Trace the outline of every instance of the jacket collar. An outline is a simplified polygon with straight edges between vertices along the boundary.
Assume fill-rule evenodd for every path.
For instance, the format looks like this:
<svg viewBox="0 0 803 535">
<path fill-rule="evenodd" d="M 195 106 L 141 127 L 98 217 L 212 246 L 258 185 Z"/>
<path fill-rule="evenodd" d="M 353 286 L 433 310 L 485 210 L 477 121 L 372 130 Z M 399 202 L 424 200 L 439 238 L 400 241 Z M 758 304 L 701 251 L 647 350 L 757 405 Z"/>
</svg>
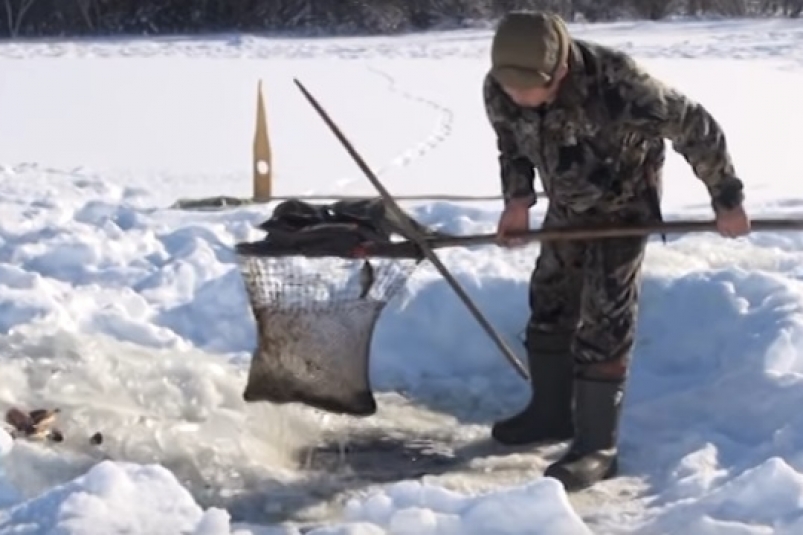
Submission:
<svg viewBox="0 0 803 535">
<path fill-rule="evenodd" d="M 562 81 L 554 104 L 560 107 L 577 107 L 582 105 L 589 93 L 589 82 L 586 64 L 580 44 L 573 39 L 570 44 L 568 58 L 568 72 Z"/>
</svg>

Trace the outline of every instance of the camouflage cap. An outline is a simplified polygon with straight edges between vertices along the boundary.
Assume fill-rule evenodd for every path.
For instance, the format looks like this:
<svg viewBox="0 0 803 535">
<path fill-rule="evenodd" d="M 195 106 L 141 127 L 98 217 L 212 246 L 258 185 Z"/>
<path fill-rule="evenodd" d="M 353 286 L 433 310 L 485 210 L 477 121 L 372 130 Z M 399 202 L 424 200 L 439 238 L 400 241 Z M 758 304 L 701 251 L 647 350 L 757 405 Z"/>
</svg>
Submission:
<svg viewBox="0 0 803 535">
<path fill-rule="evenodd" d="M 555 14 L 541 12 L 513 11 L 504 16 L 498 25 L 491 46 L 491 75 L 500 83 L 508 86 L 524 88 L 541 87 L 549 85 L 558 69 L 567 56 L 569 45 L 569 32 L 563 20 Z"/>
</svg>

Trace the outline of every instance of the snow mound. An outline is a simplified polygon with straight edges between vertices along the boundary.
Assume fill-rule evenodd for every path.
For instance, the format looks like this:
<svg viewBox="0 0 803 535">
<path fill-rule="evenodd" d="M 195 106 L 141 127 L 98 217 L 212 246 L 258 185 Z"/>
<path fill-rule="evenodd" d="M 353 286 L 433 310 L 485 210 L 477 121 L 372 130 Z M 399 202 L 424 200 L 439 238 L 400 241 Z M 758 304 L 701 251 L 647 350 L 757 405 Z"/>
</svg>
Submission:
<svg viewBox="0 0 803 535">
<path fill-rule="evenodd" d="M 99 527 L 105 535 L 129 534 L 168 535 L 237 535 L 302 534 L 297 528 L 270 528 L 232 524 L 228 512 L 218 508 L 202 509 L 170 471 L 159 465 L 140 465 L 121 462 L 103 461 L 93 467 L 84 475 L 4 511 L 0 517 L 0 534 L 21 533 L 28 535 L 64 534 L 89 535 L 98 533 Z M 553 479 L 544 479 L 528 485 L 485 496 L 468 497 L 416 482 L 404 482 L 391 485 L 385 491 L 349 503 L 346 522 L 336 525 L 319 527 L 303 531 L 308 535 L 472 535 L 521 533 L 522 526 L 530 526 L 526 531 L 534 535 L 559 533 L 583 535 L 591 533 L 572 510 L 560 485 Z"/>
</svg>

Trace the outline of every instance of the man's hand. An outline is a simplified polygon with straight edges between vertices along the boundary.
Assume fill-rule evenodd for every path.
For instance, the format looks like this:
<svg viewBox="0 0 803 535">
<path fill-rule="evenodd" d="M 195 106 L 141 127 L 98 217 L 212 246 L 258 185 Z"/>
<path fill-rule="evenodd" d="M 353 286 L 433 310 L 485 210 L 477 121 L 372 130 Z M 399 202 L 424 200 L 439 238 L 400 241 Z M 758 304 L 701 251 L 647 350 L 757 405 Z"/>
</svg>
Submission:
<svg viewBox="0 0 803 535">
<path fill-rule="evenodd" d="M 722 210 L 717 213 L 716 218 L 716 222 L 717 228 L 720 234 L 725 237 L 733 238 L 745 235 L 750 232 L 750 221 L 743 207 L 739 206 L 729 210 Z"/>
<path fill-rule="evenodd" d="M 500 245 L 508 247 L 518 246 L 523 244 L 524 240 L 517 238 L 511 237 L 511 234 L 523 233 L 529 230 L 529 209 L 531 203 L 529 199 L 514 199 L 509 201 L 502 213 L 499 220 L 497 230 L 497 241 Z"/>
</svg>

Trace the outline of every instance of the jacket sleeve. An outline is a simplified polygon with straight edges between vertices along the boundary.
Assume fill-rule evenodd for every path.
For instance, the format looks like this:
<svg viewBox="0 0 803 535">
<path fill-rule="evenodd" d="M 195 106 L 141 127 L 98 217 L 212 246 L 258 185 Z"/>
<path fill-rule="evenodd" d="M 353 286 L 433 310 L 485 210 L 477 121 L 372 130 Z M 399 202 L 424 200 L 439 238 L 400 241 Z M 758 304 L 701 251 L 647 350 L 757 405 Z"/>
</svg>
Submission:
<svg viewBox="0 0 803 535">
<path fill-rule="evenodd" d="M 626 125 L 646 134 L 659 136 L 671 141 L 674 150 L 685 158 L 695 174 L 706 185 L 714 211 L 738 207 L 744 200 L 742 180 L 737 178 L 722 127 L 708 111 L 700 104 L 650 75 L 631 58 L 623 54 L 615 57 L 603 71 L 603 97 L 612 119 L 621 121 Z"/>
<path fill-rule="evenodd" d="M 520 153 L 516 139 L 509 103 L 505 101 L 506 97 L 490 76 L 486 76 L 483 86 L 484 105 L 488 119 L 495 133 L 501 182 L 502 193 L 506 204 L 513 199 L 530 199 L 530 207 L 537 202 L 534 186 L 535 171 L 533 164 L 527 157 Z"/>
</svg>

